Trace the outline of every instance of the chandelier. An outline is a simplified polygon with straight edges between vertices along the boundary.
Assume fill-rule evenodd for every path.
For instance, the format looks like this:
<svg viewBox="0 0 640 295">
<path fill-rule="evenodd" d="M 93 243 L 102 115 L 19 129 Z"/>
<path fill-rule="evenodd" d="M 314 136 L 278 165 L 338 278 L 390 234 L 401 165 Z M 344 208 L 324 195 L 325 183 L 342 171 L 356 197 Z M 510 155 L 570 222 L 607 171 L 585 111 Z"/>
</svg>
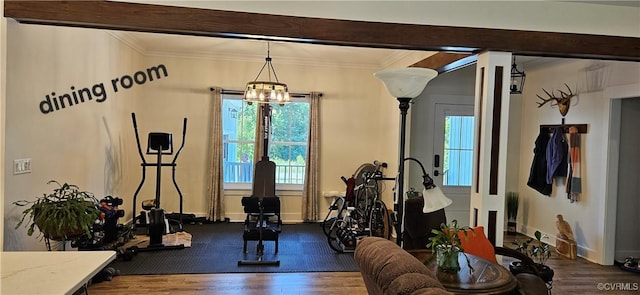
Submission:
<svg viewBox="0 0 640 295">
<path fill-rule="evenodd" d="M 267 56 L 264 64 L 256 77 L 253 81 L 247 83 L 245 88 L 243 100 L 250 104 L 254 102 L 261 103 L 266 103 L 270 104 L 275 103 L 282 105 L 290 101 L 290 97 L 286 83 L 280 83 L 278 79 L 274 68 L 272 64 L 272 60 L 270 56 L 270 49 L 268 44 Z M 259 80 L 261 75 L 265 68 L 267 69 L 267 80 Z M 271 80 L 273 75 L 275 82 Z"/>
</svg>

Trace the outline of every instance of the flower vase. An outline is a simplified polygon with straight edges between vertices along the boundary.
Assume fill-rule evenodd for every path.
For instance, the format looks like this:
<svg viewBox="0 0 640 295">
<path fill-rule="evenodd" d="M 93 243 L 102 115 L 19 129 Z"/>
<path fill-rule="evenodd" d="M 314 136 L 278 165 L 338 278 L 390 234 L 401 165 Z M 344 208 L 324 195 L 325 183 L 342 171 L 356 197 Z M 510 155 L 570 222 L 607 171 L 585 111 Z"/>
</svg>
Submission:
<svg viewBox="0 0 640 295">
<path fill-rule="evenodd" d="M 460 247 L 449 245 L 440 245 L 436 247 L 436 258 L 437 262 L 438 270 L 447 273 L 456 273 L 461 270 L 458 258 L 459 254 L 461 251 Z"/>
</svg>

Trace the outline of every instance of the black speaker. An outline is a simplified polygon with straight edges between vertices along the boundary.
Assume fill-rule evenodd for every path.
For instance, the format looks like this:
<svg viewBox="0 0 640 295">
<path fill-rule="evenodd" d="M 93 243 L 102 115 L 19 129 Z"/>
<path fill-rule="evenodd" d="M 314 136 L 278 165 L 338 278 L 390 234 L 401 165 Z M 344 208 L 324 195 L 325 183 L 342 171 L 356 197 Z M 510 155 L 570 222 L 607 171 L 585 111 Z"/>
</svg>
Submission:
<svg viewBox="0 0 640 295">
<path fill-rule="evenodd" d="M 148 134 L 148 145 L 147 154 L 156 154 L 159 150 L 164 154 L 172 154 L 172 134 L 166 133 L 153 132 Z"/>
</svg>

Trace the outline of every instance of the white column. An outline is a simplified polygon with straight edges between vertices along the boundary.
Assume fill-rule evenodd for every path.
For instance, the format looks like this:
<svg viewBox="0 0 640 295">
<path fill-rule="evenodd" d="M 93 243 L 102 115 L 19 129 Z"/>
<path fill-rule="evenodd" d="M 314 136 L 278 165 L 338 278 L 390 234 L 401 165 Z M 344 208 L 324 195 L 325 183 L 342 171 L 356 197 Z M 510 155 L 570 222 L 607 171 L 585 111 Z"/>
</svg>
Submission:
<svg viewBox="0 0 640 295">
<path fill-rule="evenodd" d="M 475 107 L 476 128 L 475 133 L 473 183 L 471 190 L 470 209 L 470 220 L 472 226 L 479 225 L 485 226 L 485 234 L 498 246 L 503 246 L 503 240 L 506 180 L 508 120 L 509 110 L 511 52 L 484 52 L 478 55 L 476 68 Z"/>
</svg>

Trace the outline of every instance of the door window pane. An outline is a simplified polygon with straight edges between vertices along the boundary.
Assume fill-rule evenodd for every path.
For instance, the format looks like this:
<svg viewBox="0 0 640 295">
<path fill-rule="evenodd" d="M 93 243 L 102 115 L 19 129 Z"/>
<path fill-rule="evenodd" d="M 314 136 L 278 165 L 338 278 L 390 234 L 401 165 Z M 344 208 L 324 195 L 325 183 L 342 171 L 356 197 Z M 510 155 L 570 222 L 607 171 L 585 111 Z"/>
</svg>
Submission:
<svg viewBox="0 0 640 295">
<path fill-rule="evenodd" d="M 474 124 L 474 116 L 445 116 L 444 154 L 443 167 L 444 172 L 443 179 L 443 185 L 448 186 L 471 186 L 473 146 Z"/>
</svg>

